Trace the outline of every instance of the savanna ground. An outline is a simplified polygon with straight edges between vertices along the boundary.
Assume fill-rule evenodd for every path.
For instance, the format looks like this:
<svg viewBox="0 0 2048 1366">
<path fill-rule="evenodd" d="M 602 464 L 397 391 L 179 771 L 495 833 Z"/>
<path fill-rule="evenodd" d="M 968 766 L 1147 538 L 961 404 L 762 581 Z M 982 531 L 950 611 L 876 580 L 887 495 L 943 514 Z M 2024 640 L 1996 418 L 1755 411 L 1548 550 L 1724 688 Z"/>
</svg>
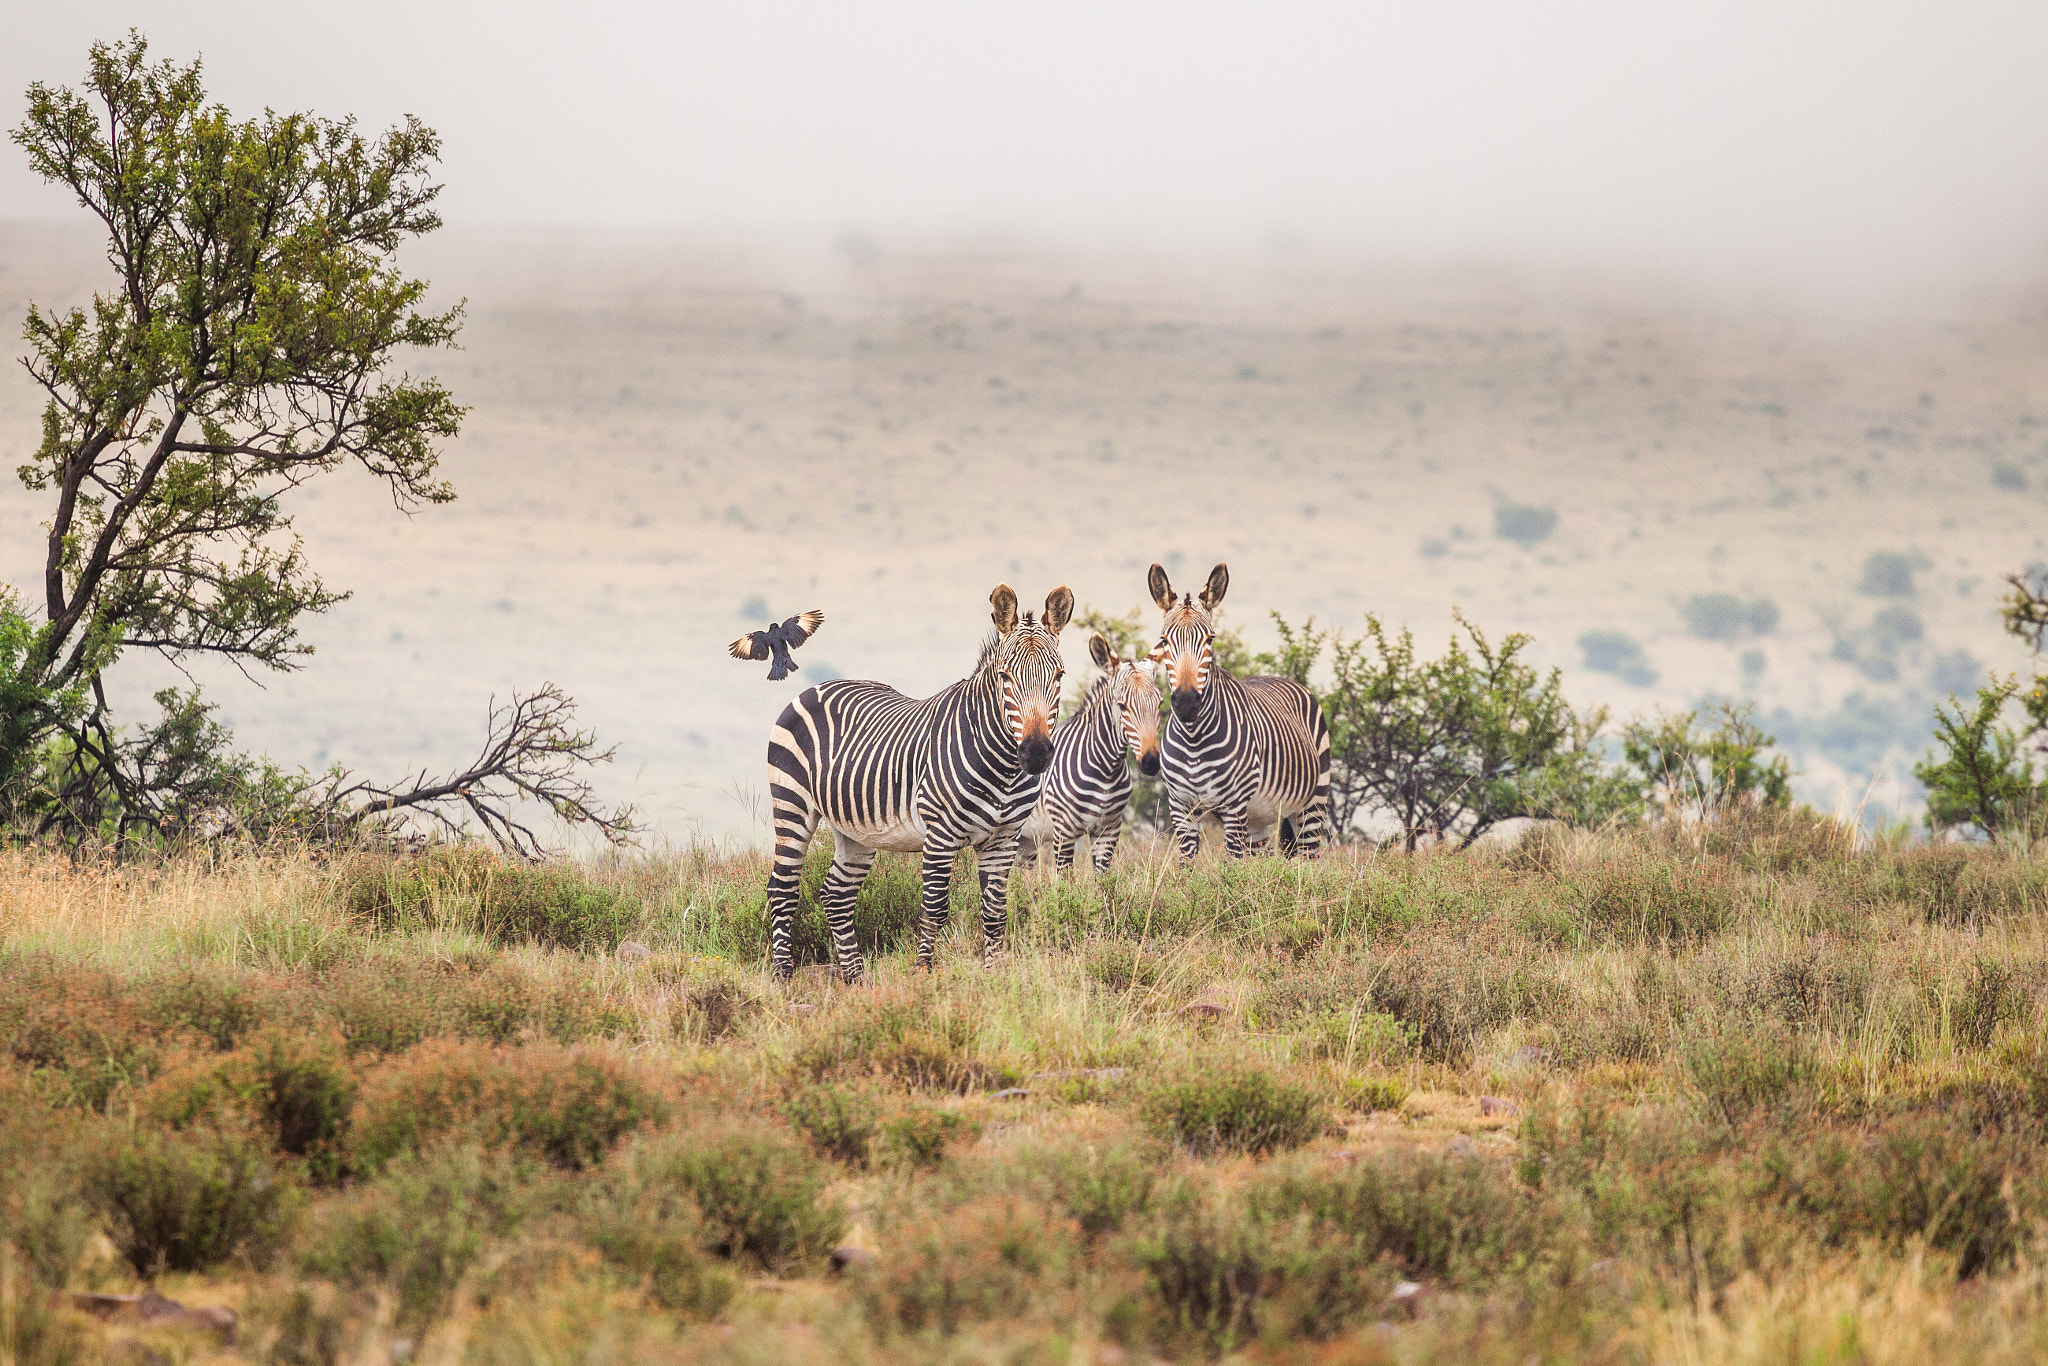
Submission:
<svg viewBox="0 0 2048 1366">
<path fill-rule="evenodd" d="M 837 985 L 814 912 L 800 939 L 811 965 L 783 984 L 765 974 L 764 860 L 704 846 L 537 867 L 462 848 L 96 865 L 30 851 L 0 854 L 0 1233 L 0 1356 L 11 1363 L 220 1359 L 285 1363 L 712 1361 L 1824 1362 L 2035 1361 L 2048 1351 L 2048 863 L 2010 848 L 1871 842 L 1797 811 L 1623 835 L 1538 829 L 1505 849 L 1174 864 L 1139 843 L 1104 877 L 1020 876 L 1008 960 L 983 965 L 963 885 L 936 973 L 915 975 L 904 948 L 917 900 L 913 865 L 884 855 L 859 906 L 870 981 Z M 238 1311 L 232 1346 L 201 1329 L 101 1323 L 49 1291 L 129 1291 L 148 1283 L 180 1302 Z"/>
<path fill-rule="evenodd" d="M 310 563 L 353 599 L 304 627 L 319 653 L 302 674 L 255 683 L 193 663 L 242 745 L 288 766 L 340 763 L 376 779 L 468 758 L 490 697 L 552 678 L 620 758 L 600 779 L 604 797 L 637 800 L 658 829 L 768 841 L 756 807 L 766 733 L 788 697 L 822 676 L 873 677 L 923 696 L 966 672 L 998 578 L 1035 600 L 1064 581 L 1084 604 L 1118 614 L 1145 601 L 1145 567 L 1161 559 L 1181 582 L 1231 562 L 1227 623 L 1269 647 L 1268 610 L 1357 633 L 1368 610 L 1441 651 L 1455 604 L 1490 634 L 1533 632 L 1535 661 L 1565 667 L 1570 698 L 1629 713 L 1746 696 L 1801 769 L 1801 795 L 1822 808 L 1907 806 L 1903 789 L 1864 782 L 1923 757 L 1936 699 L 2026 661 L 1996 622 L 2000 578 L 2048 555 L 2048 291 L 2038 279 L 1998 281 L 1974 294 L 1831 310 L 1650 280 L 1353 260 L 1285 244 L 1197 258 L 893 235 L 835 250 L 831 236 L 446 230 L 402 254 L 440 303 L 469 300 L 461 351 L 417 358 L 473 410 L 443 463 L 459 501 L 402 518 L 374 479 L 317 480 L 295 503 Z M 12 338 L 28 301 L 69 307 L 108 281 L 103 242 L 84 227 L 0 223 L 0 331 Z M 795 679 L 773 686 L 723 653 L 740 631 L 811 606 L 828 614 Z M 38 602 L 47 502 L 0 478 L 0 574 Z M 1689 634 L 1680 605 L 1711 592 L 1773 601 L 1782 616 L 1767 634 L 1708 640 Z M 40 432 L 38 395 L 12 364 L 0 368 L 0 472 L 26 459 Z M 1588 669 L 1577 639 L 1601 628 L 1639 643 L 1654 682 Z M 118 719 L 144 716 L 150 690 L 183 680 L 140 659 L 112 675 Z M 1555 531 L 1528 547 L 1493 535 L 1496 500 L 1554 509 Z M 1897 597 L 1857 591 L 1872 552 L 1906 555 L 1913 570 Z"/>
</svg>

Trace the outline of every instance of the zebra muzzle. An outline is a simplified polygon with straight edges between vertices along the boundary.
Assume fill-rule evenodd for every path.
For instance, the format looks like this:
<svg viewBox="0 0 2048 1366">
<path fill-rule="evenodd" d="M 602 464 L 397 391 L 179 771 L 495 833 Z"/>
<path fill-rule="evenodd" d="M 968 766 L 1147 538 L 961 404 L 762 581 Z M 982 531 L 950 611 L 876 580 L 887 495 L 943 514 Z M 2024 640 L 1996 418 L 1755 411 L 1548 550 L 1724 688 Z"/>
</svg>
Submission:
<svg viewBox="0 0 2048 1366">
<path fill-rule="evenodd" d="M 1175 688 L 1172 694 L 1172 708 L 1175 715 L 1184 722 L 1191 722 L 1197 718 L 1201 710 L 1203 698 L 1202 692 L 1195 688 Z"/>
<path fill-rule="evenodd" d="M 1053 745 L 1049 737 L 1041 735 L 1031 735 L 1022 742 L 1021 751 L 1023 765 L 1030 774 L 1042 774 L 1049 765 L 1053 752 Z"/>
</svg>

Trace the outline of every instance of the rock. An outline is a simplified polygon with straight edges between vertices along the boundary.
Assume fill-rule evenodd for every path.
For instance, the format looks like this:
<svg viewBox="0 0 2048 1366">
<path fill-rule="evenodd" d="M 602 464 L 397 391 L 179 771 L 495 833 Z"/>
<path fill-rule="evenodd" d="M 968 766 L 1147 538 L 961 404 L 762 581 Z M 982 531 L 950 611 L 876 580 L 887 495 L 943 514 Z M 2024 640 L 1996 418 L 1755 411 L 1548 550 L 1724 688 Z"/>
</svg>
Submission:
<svg viewBox="0 0 2048 1366">
<path fill-rule="evenodd" d="M 816 1008 L 814 1004 L 805 1002 L 789 1002 L 788 1009 L 791 1014 L 806 1015 L 814 1012 Z"/>
<path fill-rule="evenodd" d="M 1419 1311 L 1426 1298 L 1425 1287 L 1419 1283 L 1405 1280 L 1397 1283 L 1390 1294 L 1390 1303 L 1393 1307 L 1406 1313 L 1412 1317 Z"/>
<path fill-rule="evenodd" d="M 1514 1101 L 1488 1096 L 1480 1096 L 1479 1106 L 1482 1116 L 1512 1116 L 1519 1113 L 1519 1106 Z"/>
<path fill-rule="evenodd" d="M 1000 1090 L 991 1094 L 989 1099 L 1000 1100 L 1016 1100 L 1029 1097 L 1032 1093 L 1028 1088 L 1012 1087 Z"/>
<path fill-rule="evenodd" d="M 1550 1049 L 1535 1045 L 1525 1045 L 1518 1048 L 1510 1055 L 1509 1065 L 1518 1068 L 1526 1068 L 1546 1065 L 1553 1059 Z"/>
<path fill-rule="evenodd" d="M 843 1244 L 834 1248 L 830 1256 L 830 1263 L 834 1271 L 843 1273 L 851 1269 L 872 1266 L 877 1260 L 875 1253 L 868 1249 L 850 1244 Z"/>
<path fill-rule="evenodd" d="M 1452 1138 L 1445 1148 L 1447 1155 L 1464 1158 L 1469 1158 L 1477 1156 L 1477 1149 L 1470 1137 L 1461 1134 Z"/>
<path fill-rule="evenodd" d="M 1354 1165 L 1359 1159 L 1359 1155 L 1355 1150 L 1346 1149 L 1337 1151 L 1332 1155 L 1333 1161 L 1346 1165 Z"/>
<path fill-rule="evenodd" d="M 154 1326 L 184 1326 L 214 1333 L 223 1344 L 234 1341 L 238 1321 L 234 1311 L 224 1306 L 210 1306 L 192 1309 L 151 1290 L 131 1295 L 72 1292 L 71 1302 L 74 1307 L 103 1320 L 144 1323 Z"/>
<path fill-rule="evenodd" d="M 616 956 L 621 963 L 634 964 L 642 962 L 653 956 L 653 951 L 647 946 L 636 941 L 626 940 L 617 945 Z"/>
<path fill-rule="evenodd" d="M 1197 1001 L 1184 1008 L 1184 1013 L 1194 1016 L 1205 1021 L 1214 1021 L 1227 1013 L 1227 1007 L 1221 1003 L 1212 1001 Z"/>
<path fill-rule="evenodd" d="M 397 1338 L 390 1343 L 387 1350 L 388 1359 L 392 1366 L 400 1366 L 414 1355 L 415 1343 L 412 1338 Z"/>
<path fill-rule="evenodd" d="M 1057 1070 L 1032 1074 L 1027 1080 L 1034 1082 L 1046 1082 L 1072 1080 L 1114 1081 L 1123 1078 L 1128 1072 L 1128 1068 L 1112 1067 L 1110 1068 Z"/>
</svg>

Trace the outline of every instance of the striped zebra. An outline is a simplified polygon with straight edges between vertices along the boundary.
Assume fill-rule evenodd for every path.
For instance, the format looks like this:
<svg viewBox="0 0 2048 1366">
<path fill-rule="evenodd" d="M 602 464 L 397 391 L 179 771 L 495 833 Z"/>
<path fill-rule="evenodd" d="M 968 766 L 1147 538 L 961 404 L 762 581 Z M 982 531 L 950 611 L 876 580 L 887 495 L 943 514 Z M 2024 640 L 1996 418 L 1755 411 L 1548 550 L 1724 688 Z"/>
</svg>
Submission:
<svg viewBox="0 0 2048 1366">
<path fill-rule="evenodd" d="M 1007 919 L 1007 885 L 1020 827 L 1036 799 L 1041 776 L 1053 755 L 1051 732 L 1064 671 L 1057 638 L 1072 613 L 1073 595 L 1064 585 L 1048 596 L 1042 617 L 1019 613 L 1016 593 L 1005 583 L 991 593 L 993 631 L 973 674 L 924 700 L 911 699 L 881 682 L 834 680 L 804 691 L 783 710 L 767 748 L 776 846 L 768 885 L 773 969 L 784 978 L 794 970 L 791 943 L 802 864 L 813 832 L 821 821 L 834 831 L 834 856 L 821 896 L 840 977 L 852 984 L 864 971 L 853 924 L 856 898 L 878 850 L 922 853 L 922 889 L 916 963 L 929 969 L 936 940 L 946 921 L 953 861 L 961 848 L 977 849 L 986 957 L 1000 957 Z"/>
<path fill-rule="evenodd" d="M 1053 735 L 1054 753 L 1035 806 L 1022 831 L 1020 851 L 1026 863 L 1032 863 L 1046 845 L 1050 845 L 1055 865 L 1062 871 L 1073 867 L 1077 842 L 1089 844 L 1094 868 L 1107 870 L 1117 845 L 1134 786 L 1126 759 L 1127 749 L 1136 753 L 1141 773 L 1155 777 L 1160 766 L 1158 731 L 1160 699 L 1149 662 L 1117 658 L 1106 638 L 1097 632 L 1089 641 L 1091 659 L 1101 671 L 1076 713 L 1058 726 Z"/>
<path fill-rule="evenodd" d="M 1150 658 L 1168 667 L 1173 708 L 1161 743 L 1161 764 L 1179 853 L 1186 860 L 1198 853 L 1202 818 L 1213 814 L 1222 824 L 1228 854 L 1240 857 L 1277 827 L 1282 852 L 1315 852 L 1324 840 L 1329 810 L 1330 739 L 1318 700 L 1291 679 L 1267 676 L 1238 679 L 1217 663 L 1213 652 L 1214 612 L 1228 589 L 1227 565 L 1217 564 L 1199 595 L 1176 597 L 1163 566 L 1154 563 L 1148 577 L 1150 592 L 1165 614 L 1161 637 Z"/>
</svg>

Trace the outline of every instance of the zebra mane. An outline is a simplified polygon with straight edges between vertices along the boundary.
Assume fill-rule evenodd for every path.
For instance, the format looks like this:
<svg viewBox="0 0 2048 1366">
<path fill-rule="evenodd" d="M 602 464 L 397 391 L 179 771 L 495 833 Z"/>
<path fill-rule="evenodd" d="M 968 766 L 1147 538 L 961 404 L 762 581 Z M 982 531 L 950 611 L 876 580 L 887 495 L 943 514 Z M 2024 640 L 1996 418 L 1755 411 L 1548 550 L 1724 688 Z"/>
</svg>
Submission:
<svg viewBox="0 0 2048 1366">
<path fill-rule="evenodd" d="M 999 651 L 1003 637 L 992 627 L 980 645 L 973 673 L 978 674 L 990 667 Z"/>
</svg>

